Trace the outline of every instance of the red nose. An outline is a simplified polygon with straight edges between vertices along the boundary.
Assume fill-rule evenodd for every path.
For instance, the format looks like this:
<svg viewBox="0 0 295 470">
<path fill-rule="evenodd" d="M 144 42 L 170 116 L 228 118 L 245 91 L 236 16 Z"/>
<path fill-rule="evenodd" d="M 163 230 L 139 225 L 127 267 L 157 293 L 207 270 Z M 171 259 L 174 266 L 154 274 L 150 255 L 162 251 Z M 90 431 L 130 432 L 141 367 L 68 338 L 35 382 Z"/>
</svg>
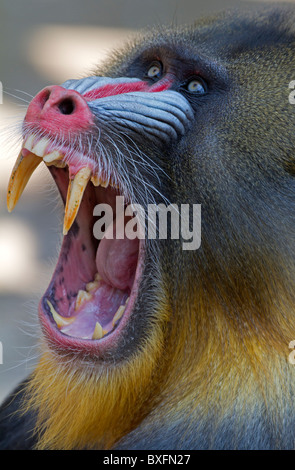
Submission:
<svg viewBox="0 0 295 470">
<path fill-rule="evenodd" d="M 37 129 L 44 130 L 57 134 L 61 132 L 67 134 L 71 132 L 89 128 L 93 122 L 93 117 L 85 99 L 77 92 L 73 90 L 68 90 L 60 86 L 49 86 L 40 91 L 32 100 L 28 108 L 25 118 L 25 123 L 31 125 L 36 125 Z"/>
</svg>

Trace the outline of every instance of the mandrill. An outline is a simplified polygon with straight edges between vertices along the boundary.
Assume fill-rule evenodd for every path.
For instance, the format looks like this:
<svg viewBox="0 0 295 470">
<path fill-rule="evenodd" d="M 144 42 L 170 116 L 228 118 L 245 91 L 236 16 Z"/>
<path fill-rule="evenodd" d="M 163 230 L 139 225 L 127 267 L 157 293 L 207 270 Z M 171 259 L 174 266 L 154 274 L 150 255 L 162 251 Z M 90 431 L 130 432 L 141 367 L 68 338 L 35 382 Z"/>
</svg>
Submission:
<svg viewBox="0 0 295 470">
<path fill-rule="evenodd" d="M 295 78 L 295 8 L 265 8 L 252 13 L 226 13 L 190 26 L 155 30 L 134 40 L 88 77 L 44 88 L 30 102 L 23 124 L 23 143 L 9 182 L 7 202 L 11 212 L 34 170 L 43 160 L 57 186 L 65 206 L 64 237 L 55 272 L 38 308 L 42 333 L 39 363 L 30 377 L 8 398 L 0 410 L 0 448 L 5 449 L 293 449 L 295 436 L 295 366 L 289 360 L 289 345 L 295 338 L 295 112 L 289 85 Z M 180 225 L 172 237 L 173 220 L 171 206 L 188 209 L 187 232 L 195 236 L 193 205 L 201 206 L 201 244 L 184 248 L 185 235 Z M 166 212 L 157 211 L 152 225 L 147 207 L 166 207 Z M 160 237 L 160 214 L 166 217 L 167 237 Z M 134 236 L 126 236 L 127 225 L 132 223 Z M 94 236 L 98 223 L 104 236 Z M 117 209 L 117 199 L 123 200 L 123 208 Z"/>
</svg>

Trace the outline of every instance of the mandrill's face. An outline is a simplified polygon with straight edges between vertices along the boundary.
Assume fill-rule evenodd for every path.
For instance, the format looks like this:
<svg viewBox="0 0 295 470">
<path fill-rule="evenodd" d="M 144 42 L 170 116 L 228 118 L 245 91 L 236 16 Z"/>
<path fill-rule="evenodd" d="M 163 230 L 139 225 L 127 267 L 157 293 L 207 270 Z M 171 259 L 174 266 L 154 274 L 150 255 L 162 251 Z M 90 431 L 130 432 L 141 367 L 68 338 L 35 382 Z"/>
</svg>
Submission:
<svg viewBox="0 0 295 470">
<path fill-rule="evenodd" d="M 161 254 L 155 236 L 150 242 L 144 217 L 135 224 L 132 212 L 138 205 L 145 210 L 151 204 L 180 202 L 179 195 L 175 194 L 174 169 L 179 143 L 192 127 L 194 112 L 198 102 L 202 103 L 210 91 L 200 67 L 199 60 L 187 62 L 168 47 L 162 46 L 158 49 L 146 48 L 132 62 L 125 72 L 125 76 L 119 78 L 94 76 L 79 80 L 69 80 L 60 86 L 50 86 L 38 93 L 29 105 L 23 126 L 23 145 L 10 180 L 8 192 L 8 209 L 12 210 L 35 168 L 42 162 L 46 164 L 58 188 L 65 206 L 64 237 L 58 262 L 50 284 L 40 303 L 39 312 L 44 334 L 51 347 L 62 355 L 69 353 L 83 357 L 113 361 L 128 356 L 148 332 L 161 291 L 160 280 L 162 276 L 160 261 Z M 95 224 L 103 210 L 111 215 L 107 222 L 103 219 L 106 231 L 103 237 L 96 237 Z M 136 225 L 129 235 L 130 224 Z M 181 202 L 188 202 L 186 196 Z"/>
</svg>

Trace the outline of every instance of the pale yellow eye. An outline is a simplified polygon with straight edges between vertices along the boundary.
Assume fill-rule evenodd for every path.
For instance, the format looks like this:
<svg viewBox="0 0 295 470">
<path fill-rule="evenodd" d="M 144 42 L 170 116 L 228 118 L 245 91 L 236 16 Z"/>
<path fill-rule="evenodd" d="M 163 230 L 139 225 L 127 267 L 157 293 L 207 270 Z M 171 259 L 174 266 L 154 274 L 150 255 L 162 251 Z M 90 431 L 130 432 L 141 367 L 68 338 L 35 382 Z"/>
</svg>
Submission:
<svg viewBox="0 0 295 470">
<path fill-rule="evenodd" d="M 203 94 L 202 93 L 206 92 L 203 84 L 201 80 L 196 79 L 192 79 L 187 85 L 187 90 L 191 92 Z"/>
<path fill-rule="evenodd" d="M 154 64 L 148 69 L 147 76 L 150 78 L 159 78 L 161 76 L 162 72 L 162 68 L 160 64 Z"/>
</svg>

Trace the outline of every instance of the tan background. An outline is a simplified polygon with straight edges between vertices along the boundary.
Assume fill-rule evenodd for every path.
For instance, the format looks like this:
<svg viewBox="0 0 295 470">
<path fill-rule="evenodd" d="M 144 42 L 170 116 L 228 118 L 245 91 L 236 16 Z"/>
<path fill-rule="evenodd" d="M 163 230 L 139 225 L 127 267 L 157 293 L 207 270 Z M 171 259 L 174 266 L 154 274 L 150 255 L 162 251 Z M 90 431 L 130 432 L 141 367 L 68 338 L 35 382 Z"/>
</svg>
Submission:
<svg viewBox="0 0 295 470">
<path fill-rule="evenodd" d="M 202 15 L 233 7 L 255 7 L 255 1 L 247 2 L 236 0 L 96 0 L 0 0 L 0 80 L 3 86 L 3 102 L 0 106 L 0 340 L 3 346 L 3 362 L 0 366 L 0 402 L 22 378 L 26 376 L 37 361 L 38 353 L 36 345 L 39 333 L 36 313 L 38 301 L 50 278 L 57 255 L 61 234 L 62 213 L 57 194 L 44 167 L 34 175 L 15 211 L 9 215 L 5 203 L 8 177 L 20 147 L 20 127 L 28 101 L 43 87 L 50 84 L 59 84 L 69 78 L 78 78 L 106 55 L 107 51 L 121 44 L 124 39 L 140 28 L 174 22 L 179 24 L 191 22 Z"/>
</svg>

